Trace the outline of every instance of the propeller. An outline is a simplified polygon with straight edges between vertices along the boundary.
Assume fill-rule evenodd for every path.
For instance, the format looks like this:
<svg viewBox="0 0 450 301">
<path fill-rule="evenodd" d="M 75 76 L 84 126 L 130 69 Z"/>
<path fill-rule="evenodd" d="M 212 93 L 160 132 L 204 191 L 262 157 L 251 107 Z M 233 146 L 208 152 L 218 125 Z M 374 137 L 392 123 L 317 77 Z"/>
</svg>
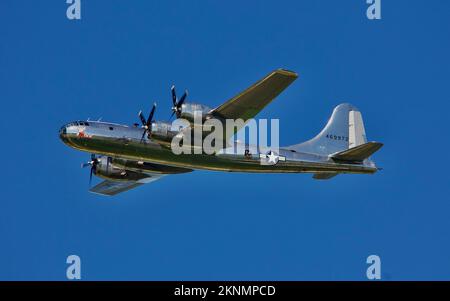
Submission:
<svg viewBox="0 0 450 301">
<path fill-rule="evenodd" d="M 143 127 L 144 131 L 141 138 L 141 142 L 144 140 L 145 134 L 148 134 L 148 137 L 150 137 L 151 131 L 151 126 L 153 121 L 153 117 L 156 109 L 156 103 L 154 103 L 152 109 L 149 114 L 148 119 L 146 120 L 142 113 L 142 111 L 140 111 L 138 115 L 140 119 L 142 124 L 142 129 Z"/>
<path fill-rule="evenodd" d="M 175 113 L 178 119 L 181 115 L 181 109 L 182 105 L 185 101 L 188 94 L 188 93 L 187 89 L 178 101 L 178 99 L 176 95 L 175 87 L 174 84 L 171 88 L 172 97 L 172 101 L 173 105 L 172 110 L 173 112 L 170 118 L 172 118 Z"/>
<path fill-rule="evenodd" d="M 84 168 L 90 166 L 91 166 L 90 173 L 89 182 L 89 186 L 91 186 L 92 178 L 93 173 L 96 173 L 97 167 L 100 161 L 96 158 L 95 154 L 91 154 L 91 160 L 87 162 L 82 164 L 82 168 Z"/>
</svg>

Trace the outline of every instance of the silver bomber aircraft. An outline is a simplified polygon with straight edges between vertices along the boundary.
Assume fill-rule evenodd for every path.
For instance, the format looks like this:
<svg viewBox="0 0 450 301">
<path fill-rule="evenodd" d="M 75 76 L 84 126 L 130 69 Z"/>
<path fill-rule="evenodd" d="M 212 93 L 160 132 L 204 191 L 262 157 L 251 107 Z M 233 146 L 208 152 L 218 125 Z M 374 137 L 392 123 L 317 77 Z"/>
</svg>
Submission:
<svg viewBox="0 0 450 301">
<path fill-rule="evenodd" d="M 78 121 L 69 123 L 60 128 L 59 137 L 64 143 L 75 149 L 91 153 L 91 160 L 82 166 L 90 168 L 90 182 L 93 174 L 105 180 L 89 190 L 94 193 L 111 196 L 159 179 L 167 175 L 191 172 L 196 169 L 232 172 L 278 173 L 312 173 L 314 179 L 329 179 L 341 173 L 358 174 L 374 174 L 378 169 L 375 164 L 369 157 L 384 145 L 378 142 L 367 142 L 361 113 L 355 106 L 345 103 L 337 106 L 323 130 L 313 138 L 303 143 L 279 148 L 278 153 L 252 145 L 234 141 L 212 155 L 204 154 L 174 154 L 170 147 L 170 140 L 179 133 L 173 131 L 169 122 L 154 121 L 155 104 L 147 119 L 139 112 L 142 127 L 137 124 L 130 126 L 120 124 L 96 121 Z M 209 108 L 204 105 L 186 102 L 187 91 L 179 100 L 172 86 L 173 115 L 193 122 L 194 112 L 201 111 L 206 119 L 215 118 L 222 122 L 228 119 L 242 119 L 246 121 L 254 117 L 298 77 L 295 72 L 281 69 L 272 72 L 241 93 L 214 109 Z M 260 164 L 263 158 L 267 159 L 274 164 Z M 232 135 L 224 137 L 227 142 Z M 235 151 L 229 152 L 230 146 Z"/>
</svg>

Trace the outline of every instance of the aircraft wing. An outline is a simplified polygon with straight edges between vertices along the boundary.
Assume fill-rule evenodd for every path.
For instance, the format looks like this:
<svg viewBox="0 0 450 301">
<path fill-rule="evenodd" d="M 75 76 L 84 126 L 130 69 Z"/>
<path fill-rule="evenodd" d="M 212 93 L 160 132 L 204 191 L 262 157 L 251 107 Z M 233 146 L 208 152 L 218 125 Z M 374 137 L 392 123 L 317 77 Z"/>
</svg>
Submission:
<svg viewBox="0 0 450 301">
<path fill-rule="evenodd" d="M 246 122 L 255 116 L 268 104 L 293 82 L 299 76 L 294 72 L 282 69 L 279 69 L 272 72 L 265 77 L 248 88 L 244 91 L 229 100 L 210 112 L 214 115 L 224 119 L 242 119 Z"/>
<path fill-rule="evenodd" d="M 165 174 L 147 174 L 148 177 L 142 179 L 137 181 L 121 181 L 105 180 L 95 186 L 89 190 L 90 192 L 102 195 L 111 196 L 127 191 L 142 185 L 148 183 L 155 181 L 165 176 Z"/>
</svg>

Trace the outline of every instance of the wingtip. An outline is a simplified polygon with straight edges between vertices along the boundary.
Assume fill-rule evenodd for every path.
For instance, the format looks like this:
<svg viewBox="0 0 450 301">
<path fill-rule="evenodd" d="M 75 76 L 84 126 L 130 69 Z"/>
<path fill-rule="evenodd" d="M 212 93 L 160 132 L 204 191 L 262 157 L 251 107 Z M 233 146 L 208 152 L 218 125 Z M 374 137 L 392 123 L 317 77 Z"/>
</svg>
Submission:
<svg viewBox="0 0 450 301">
<path fill-rule="evenodd" d="M 368 143 L 379 146 L 380 148 L 384 146 L 384 143 L 376 141 L 372 141 L 368 142 Z"/>
<path fill-rule="evenodd" d="M 288 76 L 296 78 L 298 77 L 298 73 L 295 72 L 287 69 L 281 68 L 278 69 L 274 71 L 277 73 L 278 73 Z"/>
</svg>

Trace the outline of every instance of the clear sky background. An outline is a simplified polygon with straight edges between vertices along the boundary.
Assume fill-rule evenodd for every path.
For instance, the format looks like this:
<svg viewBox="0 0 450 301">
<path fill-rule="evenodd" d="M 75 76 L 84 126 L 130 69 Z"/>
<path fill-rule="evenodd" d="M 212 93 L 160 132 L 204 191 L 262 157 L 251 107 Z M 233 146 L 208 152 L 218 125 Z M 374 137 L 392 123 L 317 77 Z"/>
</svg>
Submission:
<svg viewBox="0 0 450 301">
<path fill-rule="evenodd" d="M 0 280 L 66 280 L 67 255 L 75 254 L 81 256 L 83 280 L 366 280 L 366 258 L 373 253 L 381 257 L 383 280 L 450 279 L 450 261 L 449 134 L 450 36 L 449 1 L 382 1 L 382 21 L 369 21 L 366 17 L 367 1 L 255 1 L 108 1 L 82 0 L 82 21 L 68 21 L 65 1 L 0 1 L 0 95 L 1 107 Z M 386 144 L 373 158 L 384 170 L 374 175 L 340 175 L 328 181 L 314 181 L 309 174 L 276 175 L 204 172 L 171 176 L 113 198 L 99 197 L 88 192 L 89 170 L 79 166 L 90 156 L 69 148 L 58 139 L 58 128 L 69 121 L 89 118 L 130 124 L 138 121 L 137 113 L 141 108 L 147 113 L 154 100 L 158 101 L 157 119 L 167 119 L 170 114 L 170 86 L 175 82 L 180 92 L 188 87 L 191 100 L 214 107 L 225 101 L 274 69 L 283 67 L 298 72 L 300 78 L 257 117 L 280 119 L 282 146 L 308 140 L 322 129 L 336 104 L 350 101 L 362 111 L 368 138 Z"/>
</svg>

